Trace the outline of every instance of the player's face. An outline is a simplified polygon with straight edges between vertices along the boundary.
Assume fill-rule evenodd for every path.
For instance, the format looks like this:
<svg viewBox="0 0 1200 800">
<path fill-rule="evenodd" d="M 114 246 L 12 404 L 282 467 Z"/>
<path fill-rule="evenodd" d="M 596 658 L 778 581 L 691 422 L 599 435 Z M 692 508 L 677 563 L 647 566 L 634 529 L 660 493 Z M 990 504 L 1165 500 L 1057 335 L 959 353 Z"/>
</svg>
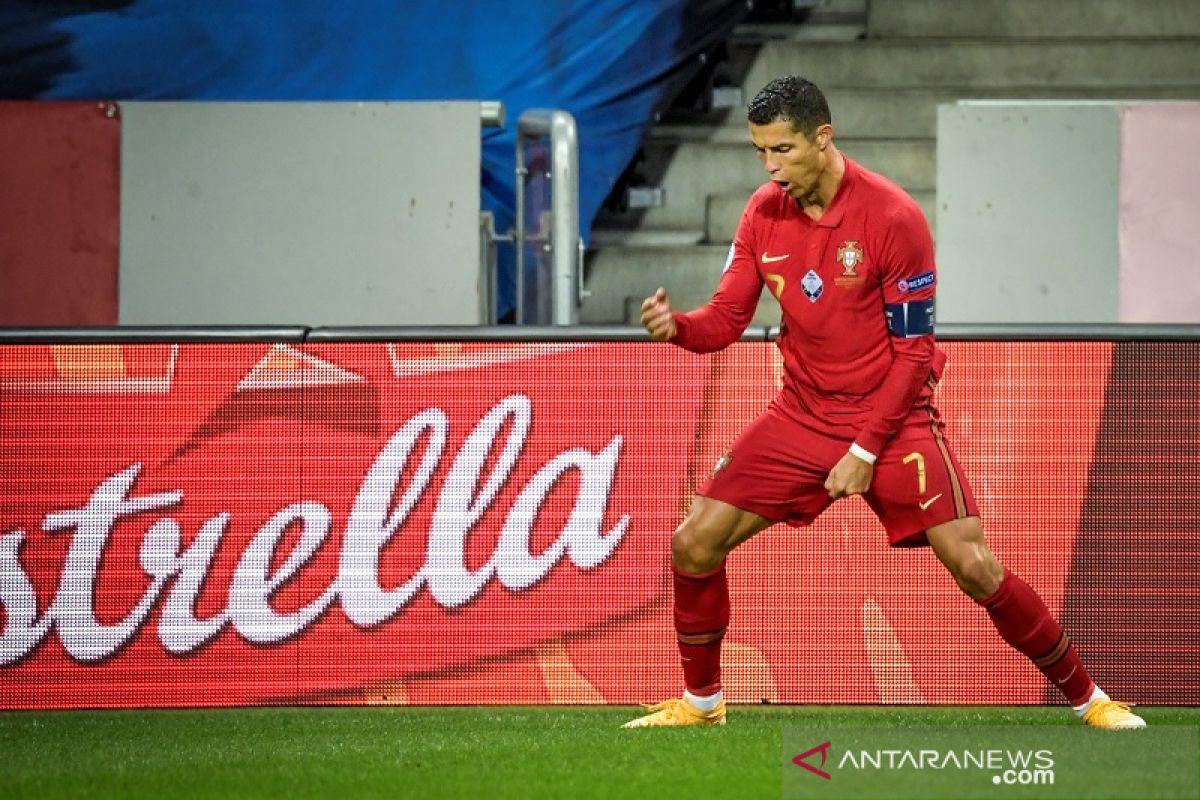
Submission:
<svg viewBox="0 0 1200 800">
<path fill-rule="evenodd" d="M 833 132 L 829 125 L 823 125 L 817 128 L 811 140 L 802 133 L 793 130 L 791 122 L 785 119 L 762 125 L 749 124 L 751 139 L 760 160 L 772 181 L 778 184 L 792 197 L 802 202 L 809 202 L 815 199 L 820 178 L 826 167 L 826 147 Z"/>
</svg>

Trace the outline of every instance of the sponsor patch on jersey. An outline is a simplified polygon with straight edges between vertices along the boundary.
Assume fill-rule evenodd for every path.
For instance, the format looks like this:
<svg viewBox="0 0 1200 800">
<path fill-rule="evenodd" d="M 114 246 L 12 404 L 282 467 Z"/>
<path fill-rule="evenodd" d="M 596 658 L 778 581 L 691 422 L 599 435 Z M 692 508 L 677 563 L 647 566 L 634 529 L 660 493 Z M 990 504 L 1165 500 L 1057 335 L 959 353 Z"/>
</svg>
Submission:
<svg viewBox="0 0 1200 800">
<path fill-rule="evenodd" d="M 824 286 L 822 279 L 815 271 L 810 269 L 804 277 L 801 282 L 802 289 L 805 295 L 815 304 L 823 292 Z"/>
<path fill-rule="evenodd" d="M 935 284 L 936 279 L 934 271 L 928 271 L 907 279 L 903 278 L 897 281 L 897 289 L 902 292 L 911 292 L 926 288 Z"/>
</svg>

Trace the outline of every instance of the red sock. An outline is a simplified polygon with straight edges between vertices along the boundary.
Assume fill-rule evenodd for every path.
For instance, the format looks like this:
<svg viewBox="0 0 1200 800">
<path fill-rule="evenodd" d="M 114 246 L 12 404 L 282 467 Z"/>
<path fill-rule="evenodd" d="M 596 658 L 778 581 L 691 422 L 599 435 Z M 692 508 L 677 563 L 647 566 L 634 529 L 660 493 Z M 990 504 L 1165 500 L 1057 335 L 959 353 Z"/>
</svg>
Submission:
<svg viewBox="0 0 1200 800">
<path fill-rule="evenodd" d="M 720 654 L 721 640 L 729 621 L 730 607 L 725 567 L 723 562 L 718 569 L 702 574 L 686 574 L 673 567 L 674 582 L 674 620 L 687 690 L 697 696 L 710 695 L 721 689 L 720 672 Z"/>
<path fill-rule="evenodd" d="M 1012 646 L 1031 660 L 1038 669 L 1061 690 L 1072 705 L 1083 705 L 1090 698 L 1094 685 L 1085 667 L 1060 625 L 1054 618 L 1038 594 L 1022 579 L 1006 570 L 1004 578 L 996 592 L 979 603 L 986 609 L 1001 637 Z"/>
</svg>

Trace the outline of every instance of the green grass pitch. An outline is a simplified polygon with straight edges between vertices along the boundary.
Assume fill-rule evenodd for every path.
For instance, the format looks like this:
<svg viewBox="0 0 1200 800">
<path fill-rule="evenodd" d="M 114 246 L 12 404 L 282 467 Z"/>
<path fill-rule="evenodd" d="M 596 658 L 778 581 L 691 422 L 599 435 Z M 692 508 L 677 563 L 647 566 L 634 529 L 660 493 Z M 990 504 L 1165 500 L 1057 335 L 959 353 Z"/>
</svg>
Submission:
<svg viewBox="0 0 1200 800">
<path fill-rule="evenodd" d="M 211 710 L 0 712 L 0 798 L 137 797 L 614 798 L 778 798 L 781 792 L 781 735 L 784 725 L 819 723 L 910 726 L 1038 725 L 1065 726 L 1080 724 L 1062 707 L 928 707 L 732 706 L 725 728 L 622 730 L 619 726 L 637 712 L 629 707 L 498 707 L 272 708 Z M 1200 708 L 1138 707 L 1150 725 L 1200 725 Z"/>
</svg>

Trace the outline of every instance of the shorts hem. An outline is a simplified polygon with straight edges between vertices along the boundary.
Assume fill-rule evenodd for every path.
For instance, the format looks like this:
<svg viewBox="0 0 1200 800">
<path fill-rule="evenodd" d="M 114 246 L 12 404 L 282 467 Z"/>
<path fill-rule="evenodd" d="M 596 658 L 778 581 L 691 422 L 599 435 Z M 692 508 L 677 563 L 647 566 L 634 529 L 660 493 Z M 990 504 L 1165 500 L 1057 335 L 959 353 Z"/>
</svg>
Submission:
<svg viewBox="0 0 1200 800">
<path fill-rule="evenodd" d="M 719 492 L 714 491 L 711 485 L 697 491 L 697 495 L 724 503 L 744 511 L 756 514 L 771 521 L 773 524 L 784 523 L 794 527 L 803 527 L 809 525 L 811 521 L 796 520 L 780 517 L 769 509 L 754 502 L 748 502 L 743 498 L 736 498 L 724 496 Z"/>
<path fill-rule="evenodd" d="M 965 514 L 952 516 L 932 523 L 919 530 L 896 534 L 888 531 L 889 546 L 907 548 L 930 546 L 926 533 L 929 528 L 955 521 L 979 516 L 978 511 L 968 506 Z"/>
<path fill-rule="evenodd" d="M 907 532 L 900 534 L 894 534 L 888 530 L 888 546 L 900 548 L 913 548 L 930 546 L 926 533 L 927 529 L 923 528 L 918 530 Z"/>
</svg>

